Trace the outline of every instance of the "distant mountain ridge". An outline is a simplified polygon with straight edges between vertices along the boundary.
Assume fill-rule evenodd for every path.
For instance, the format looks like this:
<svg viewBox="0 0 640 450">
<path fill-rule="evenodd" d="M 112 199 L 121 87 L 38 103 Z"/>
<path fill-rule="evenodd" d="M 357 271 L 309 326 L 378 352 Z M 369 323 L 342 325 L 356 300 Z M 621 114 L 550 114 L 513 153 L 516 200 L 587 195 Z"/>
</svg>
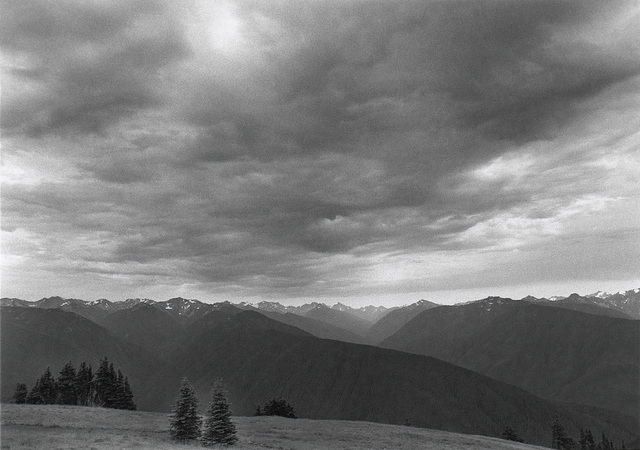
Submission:
<svg viewBox="0 0 640 450">
<path fill-rule="evenodd" d="M 521 299 L 532 302 L 548 302 L 552 305 L 574 309 L 580 305 L 591 305 L 619 312 L 632 319 L 640 319 L 640 288 L 612 293 L 600 291 L 582 296 L 576 293 L 574 293 L 567 297 L 554 296 L 549 298 L 538 298 L 530 296 Z M 616 314 L 615 317 L 622 317 Z"/>
<path fill-rule="evenodd" d="M 114 302 L 103 298 L 98 300 L 91 301 L 53 296 L 34 301 L 28 301 L 16 298 L 0 298 L 0 306 L 30 307 L 51 309 L 52 308 L 76 312 L 82 315 L 83 310 L 94 310 L 110 313 L 124 309 L 130 309 L 141 303 L 150 305 L 160 309 L 168 311 L 174 315 L 190 317 L 199 316 L 204 312 L 216 309 L 216 305 L 232 303 L 228 302 L 206 303 L 196 299 L 189 299 L 177 297 L 164 301 L 160 301 L 144 298 L 130 298 L 123 301 Z M 256 304 L 244 302 L 235 305 L 241 309 L 254 308 L 261 311 L 276 312 L 282 314 L 290 313 L 305 316 L 312 310 L 322 306 L 341 312 L 345 312 L 368 322 L 374 323 L 390 311 L 398 308 L 388 308 L 384 306 L 377 306 L 371 305 L 359 308 L 353 308 L 338 302 L 332 306 L 317 302 L 296 306 L 283 305 L 277 302 L 263 301 Z M 92 315 L 101 315 L 99 312 Z"/>
<path fill-rule="evenodd" d="M 390 311 L 371 327 L 368 331 L 366 336 L 373 344 L 378 344 L 396 332 L 410 320 L 423 311 L 440 306 L 440 305 L 423 299 L 415 303 Z"/>
</svg>

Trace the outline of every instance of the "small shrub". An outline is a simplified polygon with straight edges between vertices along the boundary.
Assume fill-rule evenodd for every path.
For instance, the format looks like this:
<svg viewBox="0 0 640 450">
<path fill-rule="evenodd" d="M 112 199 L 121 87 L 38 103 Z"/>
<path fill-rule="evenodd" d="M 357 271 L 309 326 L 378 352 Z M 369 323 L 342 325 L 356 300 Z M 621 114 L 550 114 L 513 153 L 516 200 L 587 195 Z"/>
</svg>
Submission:
<svg viewBox="0 0 640 450">
<path fill-rule="evenodd" d="M 255 415 L 278 416 L 289 418 L 296 418 L 295 412 L 293 407 L 285 400 L 281 397 L 277 398 L 274 398 L 266 403 L 266 404 L 262 410 L 258 407 Z"/>
</svg>

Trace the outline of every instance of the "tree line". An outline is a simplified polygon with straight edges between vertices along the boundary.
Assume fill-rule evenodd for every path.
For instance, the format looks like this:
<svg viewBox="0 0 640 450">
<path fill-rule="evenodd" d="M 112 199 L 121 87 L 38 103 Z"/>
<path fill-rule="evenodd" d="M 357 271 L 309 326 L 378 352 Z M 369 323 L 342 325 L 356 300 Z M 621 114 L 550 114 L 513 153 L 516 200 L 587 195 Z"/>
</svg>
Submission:
<svg viewBox="0 0 640 450">
<path fill-rule="evenodd" d="M 590 428 L 580 429 L 580 437 L 577 442 L 568 435 L 564 427 L 560 422 L 559 418 L 556 416 L 551 428 L 552 437 L 551 448 L 563 450 L 627 450 L 623 441 L 620 447 L 616 447 L 613 441 L 606 436 L 603 431 L 600 442 L 597 444 Z M 525 442 L 511 427 L 507 426 L 501 436 L 503 439 L 521 442 Z"/>
<path fill-rule="evenodd" d="M 31 390 L 27 390 L 27 385 L 23 383 L 18 383 L 14 395 L 14 403 L 41 404 L 54 404 L 92 406 L 130 410 L 136 409 L 128 377 L 124 375 L 120 369 L 115 370 L 113 363 L 109 363 L 108 358 L 104 357 L 100 361 L 99 369 L 94 374 L 91 365 L 83 361 L 77 371 L 71 362 L 67 362 L 60 371 L 57 380 L 53 375 L 49 367 L 45 371 L 36 381 Z"/>
</svg>

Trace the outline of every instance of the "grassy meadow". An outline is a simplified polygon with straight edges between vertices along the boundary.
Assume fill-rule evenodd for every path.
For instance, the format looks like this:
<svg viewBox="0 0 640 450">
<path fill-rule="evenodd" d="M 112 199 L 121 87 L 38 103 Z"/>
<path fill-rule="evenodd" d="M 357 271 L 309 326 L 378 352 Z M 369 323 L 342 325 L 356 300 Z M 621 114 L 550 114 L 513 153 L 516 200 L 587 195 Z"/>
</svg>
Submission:
<svg viewBox="0 0 640 450">
<path fill-rule="evenodd" d="M 122 449 L 171 449 L 202 448 L 199 443 L 181 444 L 171 440 L 168 433 L 168 415 L 161 413 L 53 405 L 24 405 L 2 404 L 1 416 L 2 420 L 0 441 L 2 449 L 81 449 L 85 450 Z M 457 449 L 533 449 L 538 447 L 486 437 L 460 434 L 428 429 L 364 422 L 325 420 L 287 419 L 279 417 L 232 417 L 238 432 L 239 442 L 233 449 L 416 449 L 450 450 Z"/>
</svg>

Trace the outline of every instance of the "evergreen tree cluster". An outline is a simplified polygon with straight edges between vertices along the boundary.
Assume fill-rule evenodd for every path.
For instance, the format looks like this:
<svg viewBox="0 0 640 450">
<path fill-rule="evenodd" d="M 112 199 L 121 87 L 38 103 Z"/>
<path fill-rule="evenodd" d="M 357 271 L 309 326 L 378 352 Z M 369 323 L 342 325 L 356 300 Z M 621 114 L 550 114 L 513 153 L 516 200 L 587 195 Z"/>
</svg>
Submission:
<svg viewBox="0 0 640 450">
<path fill-rule="evenodd" d="M 258 406 L 254 415 L 257 416 L 279 416 L 289 418 L 296 418 L 295 412 L 293 407 L 285 400 L 281 397 L 277 398 L 274 398 L 270 400 L 265 404 L 264 408 L 260 408 L 260 406 Z"/>
<path fill-rule="evenodd" d="M 221 380 L 215 383 L 211 393 L 211 400 L 207 408 L 204 423 L 204 432 L 200 431 L 203 421 L 197 412 L 198 401 L 194 389 L 185 377 L 181 384 L 180 392 L 173 409 L 170 419 L 170 433 L 173 438 L 183 442 L 200 438 L 203 444 L 210 446 L 215 445 L 233 445 L 237 440 L 235 424 L 230 420 L 231 414 L 230 408 Z"/>
<path fill-rule="evenodd" d="M 91 365 L 82 362 L 78 370 L 75 369 L 71 362 L 65 364 L 56 380 L 48 367 L 36 382 L 29 392 L 25 383 L 18 383 L 14 395 L 14 403 L 79 405 L 84 406 L 97 406 L 109 408 L 132 410 L 136 409 L 128 378 L 119 370 L 115 370 L 113 364 L 105 357 L 100 360 L 100 365 L 94 376 Z"/>
<path fill-rule="evenodd" d="M 586 428 L 587 429 L 580 429 L 579 450 L 625 450 L 626 448 L 623 441 L 620 447 L 616 447 L 613 441 L 608 438 L 603 432 L 601 436 L 601 440 L 597 445 L 590 429 Z"/>
<path fill-rule="evenodd" d="M 620 447 L 616 447 L 613 441 L 608 438 L 604 433 L 602 433 L 601 440 L 597 445 L 590 429 L 580 429 L 580 438 L 577 443 L 570 437 L 566 433 L 565 429 L 561 424 L 557 416 L 552 425 L 552 449 L 577 450 L 625 450 L 625 445 L 623 441 Z"/>
<path fill-rule="evenodd" d="M 580 440 L 576 443 L 572 438 L 568 436 L 564 427 L 560 422 L 557 415 L 551 427 L 552 435 L 552 439 L 551 448 L 555 449 L 570 450 L 627 450 L 623 441 L 620 447 L 616 447 L 613 442 L 603 432 L 600 441 L 597 445 L 590 429 L 580 429 Z M 521 442 L 525 442 L 510 426 L 506 426 L 501 436 L 503 439 Z"/>
</svg>

